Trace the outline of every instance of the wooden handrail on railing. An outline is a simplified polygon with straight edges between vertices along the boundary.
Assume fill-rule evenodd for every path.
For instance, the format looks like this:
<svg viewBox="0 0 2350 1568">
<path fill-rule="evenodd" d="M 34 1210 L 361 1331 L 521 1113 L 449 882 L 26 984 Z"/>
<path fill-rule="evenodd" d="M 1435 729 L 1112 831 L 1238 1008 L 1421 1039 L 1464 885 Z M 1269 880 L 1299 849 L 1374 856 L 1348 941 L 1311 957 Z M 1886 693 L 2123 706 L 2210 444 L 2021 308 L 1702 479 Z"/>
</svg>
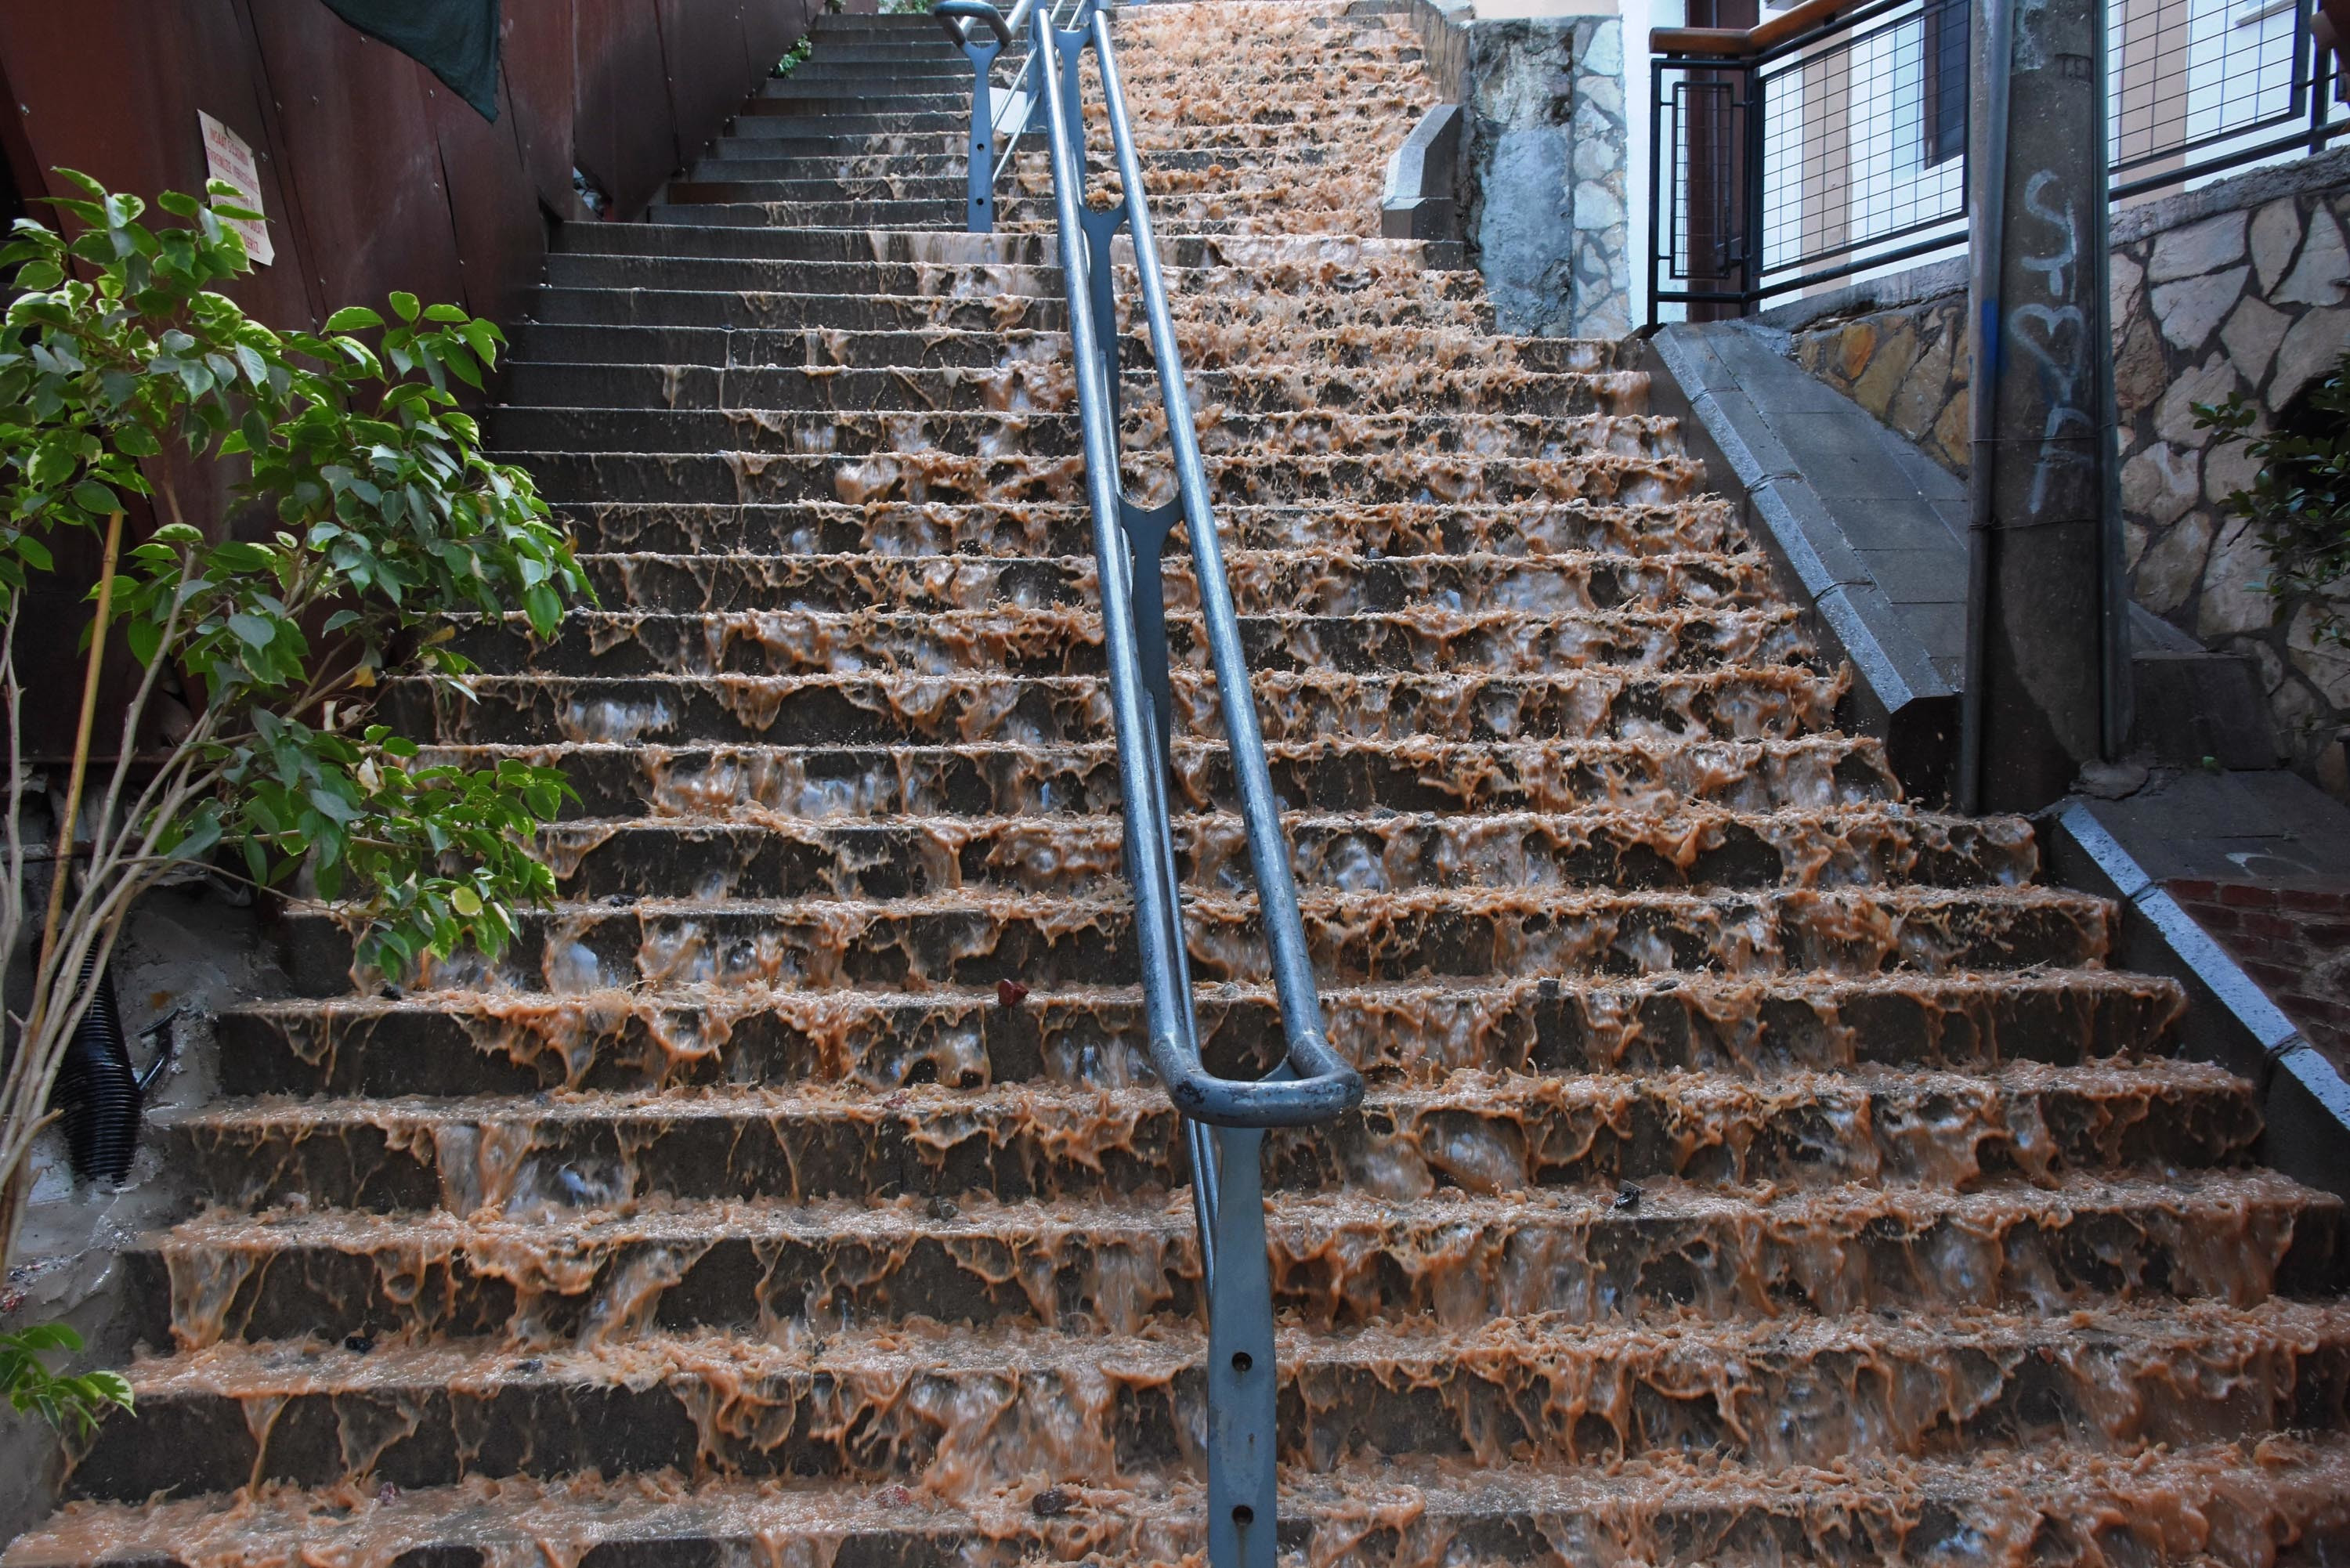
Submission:
<svg viewBox="0 0 2350 1568">
<path fill-rule="evenodd" d="M 1661 55 L 1743 57 L 1759 54 L 1829 23 L 1842 13 L 1858 8 L 1863 0 L 1803 0 L 1802 4 L 1765 19 L 1752 28 L 1661 27 L 1650 30 L 1649 51 Z"/>
</svg>

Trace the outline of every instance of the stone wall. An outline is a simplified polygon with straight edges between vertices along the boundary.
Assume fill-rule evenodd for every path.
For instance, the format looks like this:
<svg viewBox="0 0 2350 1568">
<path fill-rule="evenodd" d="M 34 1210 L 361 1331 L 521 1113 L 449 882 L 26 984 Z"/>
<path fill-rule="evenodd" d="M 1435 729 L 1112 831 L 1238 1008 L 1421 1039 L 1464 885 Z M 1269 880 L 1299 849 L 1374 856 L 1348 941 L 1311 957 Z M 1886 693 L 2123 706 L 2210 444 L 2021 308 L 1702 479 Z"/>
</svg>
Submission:
<svg viewBox="0 0 2350 1568">
<path fill-rule="evenodd" d="M 2218 504 L 2252 477 L 2240 446 L 2213 451 L 2189 408 L 2241 390 L 2266 419 L 2293 401 L 2350 344 L 2350 148 L 2118 211 L 2113 215 L 2112 304 L 2126 552 L 2137 600 L 2209 647 L 2256 658 L 2281 738 L 2306 770 L 2350 734 L 2350 654 L 2313 643 L 2311 610 L 2281 605 L 2261 589 L 2270 562 L 2257 539 Z M 1946 263 L 1904 277 L 1858 286 L 1769 312 L 1764 319 L 1789 329 L 1796 359 L 1962 476 L 1968 468 L 1968 364 L 1963 265 Z"/>
<path fill-rule="evenodd" d="M 1632 327 L 1626 175 L 1627 153 L 1621 18 L 1589 0 L 1513 0 L 1505 16 L 1480 16 L 1469 0 L 1417 0 L 1412 13 L 1445 98 L 1462 106 L 1458 196 L 1470 262 L 1483 274 L 1502 331 L 1530 335 L 1620 337 Z"/>
</svg>

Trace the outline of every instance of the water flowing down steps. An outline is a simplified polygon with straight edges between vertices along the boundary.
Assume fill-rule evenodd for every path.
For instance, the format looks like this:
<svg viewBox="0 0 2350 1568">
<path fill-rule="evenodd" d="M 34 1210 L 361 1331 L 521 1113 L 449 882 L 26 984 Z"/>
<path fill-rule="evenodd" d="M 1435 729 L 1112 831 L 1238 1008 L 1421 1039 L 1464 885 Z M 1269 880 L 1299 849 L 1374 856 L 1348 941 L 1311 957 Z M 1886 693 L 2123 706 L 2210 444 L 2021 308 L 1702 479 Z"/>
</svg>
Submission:
<svg viewBox="0 0 2350 1568">
<path fill-rule="evenodd" d="M 576 529 L 604 603 L 540 645 L 517 623 L 459 628 L 485 672 L 471 705 L 393 692 L 396 716 L 453 756 L 559 759 L 583 798 L 552 844 L 565 894 L 498 965 L 453 961 L 405 991 L 354 982 L 332 921 L 292 922 L 295 991 L 222 1020 L 223 1102 L 159 1133 L 206 1207 L 128 1258 L 152 1354 L 134 1368 L 140 1419 L 109 1422 L 71 1474 L 69 1507 L 6 1552 L 5 1568 L 98 1562 L 888 1566 L 1175 1562 L 1201 1545 L 1200 1274 L 1180 1130 L 1144 1056 L 1090 541 L 1042 153 L 1024 154 L 996 235 L 960 234 L 968 74 L 926 17 L 820 17 L 814 57 L 754 102 L 643 222 L 566 230 L 492 425 Z M 1332 1037 L 1369 1082 L 1358 1115 L 1266 1143 L 1286 1544 L 1310 1563 L 2322 1563 L 2350 1553 L 2350 1332 L 2340 1203 L 2263 1170 L 2250 1086 L 2174 1054 L 2178 989 L 2107 969 L 2115 911 L 2043 883 L 2028 823 L 1943 817 L 1905 803 L 1877 744 L 1835 728 L 1842 685 L 1618 345 L 1497 337 L 1477 281 L 1375 234 L 1380 166 L 1432 94 L 1396 0 L 1139 7 L 1116 23 Z M 1201 1029 L 1212 1065 L 1263 1065 L 1279 1037 L 1186 559 L 1171 566 L 1179 843 Z M 1130 483 L 1164 491 L 1147 345 L 1127 345 Z"/>
</svg>

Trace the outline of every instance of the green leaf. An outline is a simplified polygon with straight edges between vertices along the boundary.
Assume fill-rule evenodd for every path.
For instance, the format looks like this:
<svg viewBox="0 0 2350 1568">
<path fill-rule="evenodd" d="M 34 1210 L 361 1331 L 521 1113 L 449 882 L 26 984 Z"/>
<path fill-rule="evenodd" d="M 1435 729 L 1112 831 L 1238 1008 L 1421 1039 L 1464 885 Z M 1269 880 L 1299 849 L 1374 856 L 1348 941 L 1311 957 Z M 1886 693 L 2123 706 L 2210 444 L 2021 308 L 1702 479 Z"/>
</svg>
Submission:
<svg viewBox="0 0 2350 1568">
<path fill-rule="evenodd" d="M 460 913 L 469 918 L 479 917 L 483 911 L 483 901 L 471 887 L 460 883 L 451 891 L 450 902 Z"/>
<path fill-rule="evenodd" d="M 326 330 L 331 333 L 344 333 L 381 327 L 384 323 L 380 315 L 369 308 L 359 306 L 349 306 L 335 311 L 326 322 Z"/>
<path fill-rule="evenodd" d="M 77 1331 L 64 1323 L 33 1324 L 7 1335 L 0 1335 L 0 1343 L 8 1343 L 24 1351 L 37 1353 L 51 1351 L 78 1352 L 85 1348 L 85 1342 Z"/>
<path fill-rule="evenodd" d="M 321 786 L 314 786 L 307 791 L 307 798 L 321 814 L 338 825 L 346 826 L 357 818 L 358 812 L 348 802 Z"/>
<path fill-rule="evenodd" d="M 403 322 L 412 323 L 417 320 L 420 311 L 418 297 L 409 292 L 394 290 L 390 294 L 390 301 L 395 311 Z"/>
<path fill-rule="evenodd" d="M 542 639 L 553 638 L 558 629 L 562 615 L 561 602 L 552 587 L 543 582 L 533 586 L 524 594 L 524 607 L 534 631 Z"/>
<path fill-rule="evenodd" d="M 109 1371 L 93 1371 L 75 1380 L 87 1402 L 118 1405 L 128 1413 L 135 1412 L 133 1391 L 127 1378 L 120 1374 Z"/>
<path fill-rule="evenodd" d="M 103 515 L 120 508 L 114 493 L 101 483 L 86 480 L 77 484 L 71 493 L 75 504 L 95 515 Z"/>
<path fill-rule="evenodd" d="M 14 283 L 16 289 L 26 293 L 47 291 L 57 287 L 64 278 L 62 268 L 46 259 L 29 262 L 18 269 Z"/>
<path fill-rule="evenodd" d="M 142 619 L 130 621 L 125 631 L 126 642 L 133 656 L 142 667 L 151 664 L 161 646 L 163 628 L 157 622 Z"/>
<path fill-rule="evenodd" d="M 226 626 L 239 639 L 257 649 L 266 648 L 276 636 L 276 628 L 271 622 L 248 612 L 238 612 L 228 617 Z"/>
<path fill-rule="evenodd" d="M 427 306 L 423 313 L 424 318 L 432 322 L 462 324 L 469 319 L 465 311 L 460 307 L 451 304 L 440 303 Z"/>
</svg>

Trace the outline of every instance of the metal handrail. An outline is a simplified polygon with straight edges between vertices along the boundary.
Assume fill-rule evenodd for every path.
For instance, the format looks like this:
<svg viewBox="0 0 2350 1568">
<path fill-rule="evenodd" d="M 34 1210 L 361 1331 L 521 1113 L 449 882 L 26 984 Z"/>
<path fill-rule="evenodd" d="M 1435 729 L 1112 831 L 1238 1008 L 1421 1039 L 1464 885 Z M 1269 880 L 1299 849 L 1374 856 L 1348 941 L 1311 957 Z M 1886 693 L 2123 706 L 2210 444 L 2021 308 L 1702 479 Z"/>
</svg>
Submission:
<svg viewBox="0 0 2350 1568">
<path fill-rule="evenodd" d="M 1360 1103 L 1361 1077 L 1328 1044 L 1226 569 L 1107 15 L 1091 0 L 1074 0 L 1066 27 L 1052 5 L 1029 4 L 1032 125 L 1046 133 L 1101 599 L 1104 643 L 1119 772 L 1126 868 L 1132 889 L 1145 1019 L 1153 1066 L 1184 1121 L 1208 1311 L 1208 1548 L 1213 1568 L 1274 1568 L 1276 1535 L 1274 1345 L 1261 1169 L 1263 1128 L 1326 1123 Z M 1284 1060 L 1261 1080 L 1226 1079 L 1201 1060 L 1172 832 L 1170 782 L 1173 718 L 1164 609 L 1163 547 L 1176 523 L 1185 528 L 1249 850 L 1283 1029 Z M 1149 508 L 1125 493 L 1119 471 L 1120 363 L 1113 246 L 1121 228 L 1131 239 L 1139 305 L 1157 371 L 1176 484 L 1175 499 Z M 1087 47 L 1094 50 L 1121 191 L 1118 203 L 1099 211 L 1087 206 L 1078 65 Z M 964 45 L 976 63 L 971 173 L 972 228 L 991 214 L 994 161 L 982 143 L 993 48 L 984 39 Z M 959 16 L 984 0 L 941 0 Z"/>
<path fill-rule="evenodd" d="M 972 42 L 969 30 L 959 19 L 982 21 L 994 36 L 998 48 L 1009 46 L 1014 36 L 1005 19 L 988 0 L 935 0 L 931 15 L 937 19 L 951 40 L 960 47 L 970 47 Z"/>
</svg>

